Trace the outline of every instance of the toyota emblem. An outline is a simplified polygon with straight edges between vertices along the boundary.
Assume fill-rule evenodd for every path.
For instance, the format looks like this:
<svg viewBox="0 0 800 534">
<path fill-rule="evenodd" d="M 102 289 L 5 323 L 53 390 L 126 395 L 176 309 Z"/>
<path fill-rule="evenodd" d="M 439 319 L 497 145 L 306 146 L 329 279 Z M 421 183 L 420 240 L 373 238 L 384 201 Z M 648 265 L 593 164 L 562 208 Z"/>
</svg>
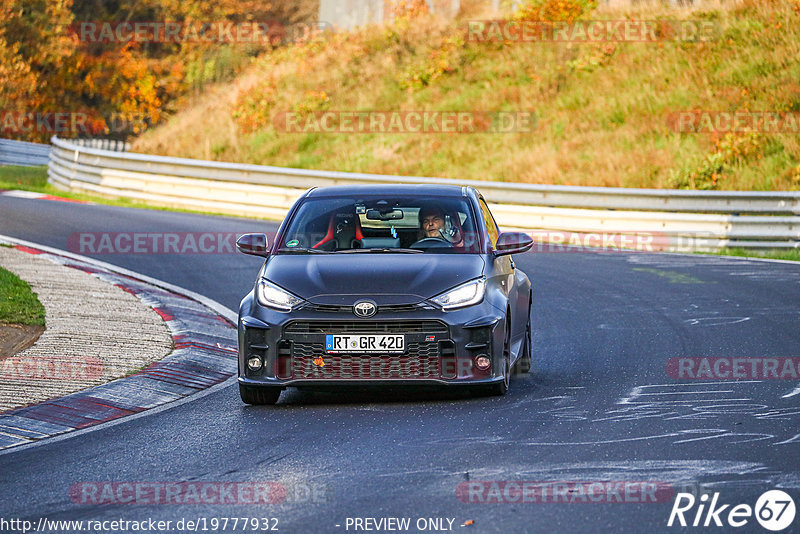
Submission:
<svg viewBox="0 0 800 534">
<path fill-rule="evenodd" d="M 375 303 L 371 301 L 366 300 L 362 300 L 356 302 L 353 307 L 353 313 L 358 317 L 365 318 L 373 316 L 377 312 L 377 307 Z"/>
</svg>

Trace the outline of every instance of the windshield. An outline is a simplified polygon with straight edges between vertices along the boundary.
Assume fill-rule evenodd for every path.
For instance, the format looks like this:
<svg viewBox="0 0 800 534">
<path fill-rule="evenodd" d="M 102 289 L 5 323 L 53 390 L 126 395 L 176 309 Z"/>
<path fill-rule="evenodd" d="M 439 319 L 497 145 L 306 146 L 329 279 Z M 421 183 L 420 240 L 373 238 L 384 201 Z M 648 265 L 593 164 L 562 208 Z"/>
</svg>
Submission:
<svg viewBox="0 0 800 534">
<path fill-rule="evenodd" d="M 372 252 L 453 254 L 478 253 L 481 247 L 476 231 L 475 218 L 467 198 L 460 197 L 406 197 L 383 196 L 366 198 L 344 197 L 311 198 L 305 201 L 294 215 L 276 248 L 278 254 L 307 253 L 368 253 Z"/>
</svg>

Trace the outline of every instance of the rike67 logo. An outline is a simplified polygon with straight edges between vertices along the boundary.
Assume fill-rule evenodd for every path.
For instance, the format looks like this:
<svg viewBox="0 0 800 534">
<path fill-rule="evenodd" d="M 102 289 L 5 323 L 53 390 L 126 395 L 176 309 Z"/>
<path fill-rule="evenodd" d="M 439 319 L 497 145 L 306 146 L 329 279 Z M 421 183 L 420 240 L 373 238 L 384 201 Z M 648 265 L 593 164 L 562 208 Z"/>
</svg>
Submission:
<svg viewBox="0 0 800 534">
<path fill-rule="evenodd" d="M 719 493 L 714 493 L 709 504 L 709 494 L 703 494 L 697 500 L 692 493 L 678 493 L 670 514 L 667 526 L 720 527 L 741 527 L 747 525 L 752 520 L 753 516 L 762 527 L 771 531 L 781 531 L 789 527 L 794 522 L 796 511 L 795 504 L 791 496 L 781 490 L 771 490 L 762 494 L 757 500 L 754 508 L 747 504 L 740 504 L 733 506 L 729 504 L 718 505 Z"/>
</svg>

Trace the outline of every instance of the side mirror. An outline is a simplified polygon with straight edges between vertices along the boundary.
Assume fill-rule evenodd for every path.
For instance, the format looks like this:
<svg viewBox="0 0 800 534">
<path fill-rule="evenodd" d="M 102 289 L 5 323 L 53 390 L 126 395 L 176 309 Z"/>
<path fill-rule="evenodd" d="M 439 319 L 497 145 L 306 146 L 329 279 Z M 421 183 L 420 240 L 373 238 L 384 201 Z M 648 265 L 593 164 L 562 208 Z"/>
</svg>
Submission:
<svg viewBox="0 0 800 534">
<path fill-rule="evenodd" d="M 521 253 L 530 249 L 534 243 L 532 238 L 527 234 L 520 232 L 503 232 L 498 237 L 495 256 L 498 256 Z"/>
<path fill-rule="evenodd" d="M 268 256 L 268 241 L 266 235 L 262 233 L 249 233 L 241 236 L 237 239 L 236 246 L 238 251 L 245 254 L 266 257 Z"/>
</svg>

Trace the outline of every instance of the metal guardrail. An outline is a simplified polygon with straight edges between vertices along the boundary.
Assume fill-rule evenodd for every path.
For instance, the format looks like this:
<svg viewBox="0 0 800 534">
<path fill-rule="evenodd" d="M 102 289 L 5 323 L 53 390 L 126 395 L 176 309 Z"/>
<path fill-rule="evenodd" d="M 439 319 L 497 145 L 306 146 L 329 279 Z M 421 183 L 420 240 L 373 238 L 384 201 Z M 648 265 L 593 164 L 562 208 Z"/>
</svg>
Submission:
<svg viewBox="0 0 800 534">
<path fill-rule="evenodd" d="M 110 151 L 82 146 L 54 137 L 49 166 L 49 181 L 58 187 L 108 196 L 120 196 L 172 207 L 280 219 L 298 196 L 308 187 L 344 184 L 400 183 L 471 185 L 477 187 L 491 204 L 500 225 L 504 228 L 569 232 L 583 235 L 597 233 L 646 233 L 670 238 L 669 250 L 715 250 L 722 247 L 773 248 L 796 248 L 800 243 L 800 192 L 753 192 L 658 190 L 559 186 L 395 176 L 307 170 L 197 160 Z"/>
<path fill-rule="evenodd" d="M 47 144 L 42 144 L 16 140 L 0 139 L 0 165 L 29 166 L 41 166 L 48 165 L 51 146 Z M 130 148 L 128 143 L 121 140 L 105 138 L 78 138 L 69 141 L 80 146 L 115 151 L 126 151 Z"/>
<path fill-rule="evenodd" d="M 80 146 L 115 151 L 125 151 L 129 150 L 129 143 L 123 140 L 107 138 L 78 138 L 69 140 L 71 142 Z"/>
<path fill-rule="evenodd" d="M 50 145 L 4 139 L 0 139 L 0 165 L 29 166 L 38 166 L 47 165 L 49 160 Z"/>
</svg>

